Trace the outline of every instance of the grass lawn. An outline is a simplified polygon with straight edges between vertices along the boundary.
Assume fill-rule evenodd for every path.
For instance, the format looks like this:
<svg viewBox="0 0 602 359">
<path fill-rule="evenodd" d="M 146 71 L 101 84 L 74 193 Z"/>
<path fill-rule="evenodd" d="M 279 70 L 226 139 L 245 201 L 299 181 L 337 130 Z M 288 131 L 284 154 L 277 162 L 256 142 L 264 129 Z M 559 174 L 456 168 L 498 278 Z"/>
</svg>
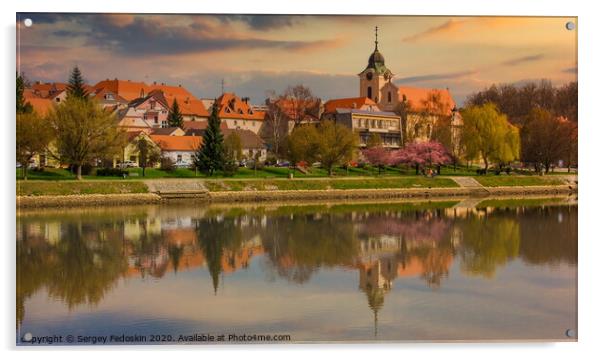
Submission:
<svg viewBox="0 0 602 359">
<path fill-rule="evenodd" d="M 79 181 L 33 181 L 30 180 L 26 181 L 21 181 L 17 182 L 17 196 L 58 195 L 106 194 L 120 194 L 143 193 L 149 192 L 146 186 L 142 181 Z"/>
<path fill-rule="evenodd" d="M 266 179 L 262 181 L 229 180 L 225 181 L 221 180 L 205 180 L 203 184 L 211 191 L 258 191 L 281 190 L 317 190 L 340 189 L 373 189 L 396 188 L 424 188 L 447 187 L 459 187 L 452 179 L 444 178 L 406 177 L 391 178 L 331 179 L 331 178 L 320 180 L 305 179 L 283 180 L 277 179 L 273 180 Z"/>
<path fill-rule="evenodd" d="M 559 185 L 563 184 L 563 181 L 557 178 L 553 178 L 542 176 L 501 176 L 489 175 L 487 176 L 478 176 L 474 177 L 480 184 L 486 187 L 515 186 L 536 186 L 555 185 Z"/>
</svg>

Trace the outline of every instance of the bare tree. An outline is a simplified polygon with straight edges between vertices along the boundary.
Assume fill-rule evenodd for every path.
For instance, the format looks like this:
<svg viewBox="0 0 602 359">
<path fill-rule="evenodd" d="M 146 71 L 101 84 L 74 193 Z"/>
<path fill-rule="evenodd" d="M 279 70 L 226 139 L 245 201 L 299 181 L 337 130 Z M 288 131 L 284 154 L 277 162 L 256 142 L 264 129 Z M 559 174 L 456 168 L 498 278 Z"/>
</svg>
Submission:
<svg viewBox="0 0 602 359">
<path fill-rule="evenodd" d="M 303 122 L 309 114 L 320 115 L 314 113 L 319 101 L 312 93 L 309 88 L 300 84 L 293 86 L 289 86 L 281 97 L 281 99 L 286 101 L 287 111 L 295 126 L 296 126 Z"/>
<path fill-rule="evenodd" d="M 266 103 L 268 109 L 262 130 L 261 135 L 264 139 L 274 154 L 280 155 L 282 151 L 282 144 L 288 132 L 288 118 L 286 113 L 279 102 L 279 98 L 275 94 L 273 90 L 268 93 L 268 96 Z"/>
</svg>

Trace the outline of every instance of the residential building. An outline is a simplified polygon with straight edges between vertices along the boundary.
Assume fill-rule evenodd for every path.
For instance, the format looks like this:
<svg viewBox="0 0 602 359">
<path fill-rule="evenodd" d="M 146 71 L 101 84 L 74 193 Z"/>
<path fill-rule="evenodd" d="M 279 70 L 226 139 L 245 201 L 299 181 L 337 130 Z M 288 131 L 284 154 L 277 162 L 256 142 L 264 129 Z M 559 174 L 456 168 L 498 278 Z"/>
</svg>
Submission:
<svg viewBox="0 0 602 359">
<path fill-rule="evenodd" d="M 175 162 L 185 162 L 192 163 L 196 151 L 201 145 L 202 141 L 202 137 L 196 136 L 181 136 L 159 135 L 149 135 L 150 139 L 158 145 L 164 158 L 169 158 Z"/>
<path fill-rule="evenodd" d="M 249 130 L 256 134 L 259 133 L 264 122 L 266 112 L 254 110 L 252 105 L 248 104 L 249 98 L 241 98 L 232 93 L 223 93 L 217 100 L 218 112 L 218 116 L 221 120 L 229 128 L 234 129 Z"/>
<path fill-rule="evenodd" d="M 359 134 L 360 142 L 360 147 L 366 147 L 368 140 L 373 134 L 380 136 L 383 146 L 389 148 L 400 148 L 403 144 L 403 140 L 401 130 L 401 117 L 392 112 L 377 111 L 337 108 L 334 114 L 334 119 L 336 123 L 342 124 Z"/>
</svg>

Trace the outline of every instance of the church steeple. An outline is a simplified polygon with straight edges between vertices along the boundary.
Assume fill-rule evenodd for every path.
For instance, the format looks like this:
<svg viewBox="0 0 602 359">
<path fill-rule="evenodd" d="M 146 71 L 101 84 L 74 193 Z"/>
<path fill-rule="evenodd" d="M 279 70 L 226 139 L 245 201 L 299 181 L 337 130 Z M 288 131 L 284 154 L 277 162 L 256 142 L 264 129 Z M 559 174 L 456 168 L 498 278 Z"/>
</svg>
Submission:
<svg viewBox="0 0 602 359">
<path fill-rule="evenodd" d="M 379 50 L 378 49 L 378 26 L 375 26 L 375 51 Z"/>
</svg>

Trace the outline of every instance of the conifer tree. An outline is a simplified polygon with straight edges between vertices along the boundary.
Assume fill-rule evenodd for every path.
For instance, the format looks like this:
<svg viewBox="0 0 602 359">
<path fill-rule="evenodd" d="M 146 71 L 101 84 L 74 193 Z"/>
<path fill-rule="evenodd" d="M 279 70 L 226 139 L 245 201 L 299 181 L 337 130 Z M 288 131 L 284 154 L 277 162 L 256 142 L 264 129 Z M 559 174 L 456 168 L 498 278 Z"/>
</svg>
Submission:
<svg viewBox="0 0 602 359">
<path fill-rule="evenodd" d="M 168 121 L 169 127 L 180 127 L 180 129 L 183 125 L 183 117 L 180 111 L 177 99 L 174 99 L 174 101 L 168 117 Z"/>
<path fill-rule="evenodd" d="M 84 80 L 81 72 L 79 68 L 75 66 L 72 71 L 69 79 L 69 83 L 67 87 L 67 97 L 72 98 L 87 99 L 88 94 L 84 86 Z"/>
<path fill-rule="evenodd" d="M 16 83 L 16 113 L 19 114 L 29 113 L 33 112 L 33 108 L 31 104 L 25 101 L 24 95 L 25 85 L 25 80 L 22 75 L 17 74 Z"/>
<path fill-rule="evenodd" d="M 224 139 L 220 129 L 220 124 L 221 122 L 218 116 L 218 108 L 216 103 L 214 103 L 211 114 L 208 120 L 208 126 L 204 133 L 202 144 L 197 151 L 194 157 L 194 163 L 196 168 L 211 176 L 218 170 L 223 170 L 225 161 L 224 146 Z"/>
</svg>

